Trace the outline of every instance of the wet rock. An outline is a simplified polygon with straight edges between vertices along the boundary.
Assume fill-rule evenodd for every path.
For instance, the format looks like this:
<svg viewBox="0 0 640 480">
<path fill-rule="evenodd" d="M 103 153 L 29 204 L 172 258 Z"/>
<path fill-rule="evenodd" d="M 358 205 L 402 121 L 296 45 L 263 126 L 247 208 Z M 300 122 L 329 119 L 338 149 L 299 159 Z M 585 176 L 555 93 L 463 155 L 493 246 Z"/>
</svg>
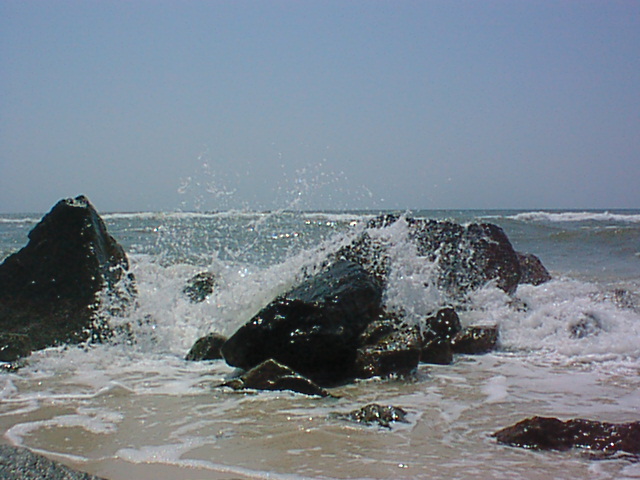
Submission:
<svg viewBox="0 0 640 480">
<path fill-rule="evenodd" d="M 462 329 L 459 317 L 454 309 L 450 307 L 446 307 L 439 310 L 436 314 L 429 317 L 425 320 L 425 324 L 426 328 L 423 329 L 423 341 L 429 341 L 434 339 L 438 339 L 450 342 Z"/>
<path fill-rule="evenodd" d="M 487 223 L 479 224 L 460 225 L 453 222 L 406 218 L 393 215 L 384 215 L 369 222 L 369 229 L 381 229 L 388 228 L 398 221 L 406 222 L 409 238 L 416 246 L 418 255 L 436 266 L 436 286 L 453 298 L 460 298 L 470 291 L 481 287 L 490 281 L 494 281 L 498 287 L 511 295 L 516 291 L 521 275 L 521 269 L 518 257 L 504 231 L 496 225 Z M 336 257 L 353 261 L 361 265 L 378 278 L 384 284 L 390 268 L 389 247 L 384 237 L 366 231 L 350 245 L 344 247 L 337 252 Z"/>
<path fill-rule="evenodd" d="M 29 234 L 29 242 L 25 247 L 5 259 L 0 266 L 0 333 L 27 336 L 34 350 L 65 343 L 77 343 L 91 339 L 100 340 L 112 335 L 107 319 L 110 315 L 122 313 L 132 304 L 135 293 L 134 278 L 128 271 L 129 264 L 124 250 L 108 233 L 103 221 L 85 196 L 59 201 Z M 10 347 L 19 353 L 20 346 Z"/>
<path fill-rule="evenodd" d="M 606 453 L 623 452 L 634 454 L 640 453 L 640 422 L 617 424 L 580 419 L 564 421 L 554 418 L 536 416 L 522 421 L 514 425 L 501 430 L 493 434 L 499 443 L 519 447 L 540 450 L 556 450 L 563 451 L 575 448 L 582 448 Z"/>
<path fill-rule="evenodd" d="M 453 338 L 462 328 L 457 314 L 453 308 L 447 307 L 441 309 L 435 314 L 425 319 L 422 326 L 410 326 L 404 323 L 401 316 L 387 314 L 370 324 L 361 336 L 362 347 L 358 350 L 358 357 L 354 376 L 360 378 L 367 378 L 373 376 L 384 376 L 394 373 L 405 375 L 416 369 L 419 362 L 437 364 L 450 364 L 453 360 L 453 352 L 451 348 L 451 342 Z"/>
<path fill-rule="evenodd" d="M 351 244 L 340 249 L 335 256 L 337 259 L 351 261 L 360 265 L 366 269 L 366 271 L 375 276 L 381 285 L 385 285 L 389 269 L 389 259 L 387 251 L 388 246 L 382 240 L 372 238 L 366 231 L 362 235 Z"/>
<path fill-rule="evenodd" d="M 269 359 L 250 370 L 240 377 L 236 378 L 224 383 L 222 386 L 227 386 L 237 390 L 247 389 L 266 390 L 287 390 L 308 395 L 326 397 L 331 395 L 309 379 L 304 377 L 287 366 L 283 365 L 272 359 Z"/>
<path fill-rule="evenodd" d="M 58 462 L 49 459 L 41 455 L 32 452 L 25 448 L 6 445 L 0 445 L 0 477 L 4 480 L 99 480 L 102 478 L 72 469 Z"/>
<path fill-rule="evenodd" d="M 419 254 L 436 263 L 439 271 L 438 278 L 439 287 L 455 295 L 463 295 L 468 291 L 481 287 L 491 280 L 495 281 L 497 286 L 509 294 L 514 293 L 520 280 L 520 266 L 517 255 L 504 231 L 497 225 L 487 223 L 462 226 L 453 222 L 429 220 L 412 220 L 411 224 L 413 237 L 417 243 Z"/>
<path fill-rule="evenodd" d="M 579 339 L 599 334 L 602 329 L 602 322 L 593 314 L 588 312 L 583 314 L 581 318 L 569 326 L 570 337 Z"/>
<path fill-rule="evenodd" d="M 407 423 L 406 417 L 407 413 L 404 409 L 393 406 L 384 406 L 377 404 L 370 404 L 348 413 L 335 413 L 333 417 L 369 425 L 376 424 L 386 428 L 391 428 L 391 423 L 400 422 Z"/>
<path fill-rule="evenodd" d="M 370 378 L 376 376 L 384 377 L 391 375 L 406 376 L 415 371 L 418 366 L 420 358 L 420 338 L 419 331 L 415 328 L 410 327 L 404 323 L 399 315 L 386 312 L 369 325 L 360 336 L 361 347 L 359 348 L 352 376 L 356 378 Z"/>
<path fill-rule="evenodd" d="M 27 335 L 14 333 L 0 333 L 0 361 L 5 362 L 13 362 L 18 359 L 26 357 L 30 355 L 32 351 L 32 344 Z"/>
<path fill-rule="evenodd" d="M 355 365 L 353 371 L 352 376 L 356 378 L 370 378 L 376 376 L 384 377 L 391 375 L 396 375 L 405 376 L 410 374 L 415 371 L 418 366 L 420 359 L 420 349 L 417 345 L 401 341 L 388 340 L 378 344 L 364 347 L 358 350 Z"/>
<path fill-rule="evenodd" d="M 432 339 L 423 344 L 420 353 L 420 362 L 424 363 L 440 365 L 450 365 L 453 361 L 453 351 L 450 342 L 442 339 Z"/>
<path fill-rule="evenodd" d="M 215 276 L 210 272 L 201 272 L 189 279 L 186 286 L 184 287 L 183 292 L 193 303 L 202 303 L 207 297 L 213 293 L 215 282 Z"/>
<path fill-rule="evenodd" d="M 461 331 L 462 327 L 458 316 L 454 309 L 450 307 L 446 307 L 441 309 L 434 315 L 427 318 L 421 335 L 421 353 L 420 362 L 425 363 L 446 365 L 453 362 L 453 352 L 451 347 L 451 343 L 456 334 Z"/>
<path fill-rule="evenodd" d="M 222 348 L 223 357 L 229 364 L 247 370 L 271 357 L 319 383 L 327 385 L 342 381 L 353 368 L 359 346 L 359 337 L 369 323 L 376 319 L 381 312 L 382 288 L 378 281 L 357 264 L 349 261 L 337 261 L 324 270 L 303 282 L 299 286 L 277 298 L 263 309 L 250 321 L 235 332 Z"/>
<path fill-rule="evenodd" d="M 226 342 L 227 338 L 217 333 L 211 333 L 197 340 L 192 347 L 184 359 L 190 361 L 194 361 L 215 360 L 223 358 L 221 351 L 222 345 Z"/>
<path fill-rule="evenodd" d="M 517 256 L 520 267 L 521 274 L 519 283 L 524 284 L 531 284 L 535 286 L 539 285 L 548 281 L 552 278 L 549 272 L 544 266 L 539 258 L 533 254 L 517 252 Z"/>
<path fill-rule="evenodd" d="M 451 346 L 454 353 L 463 354 L 483 354 L 494 350 L 497 346 L 499 338 L 499 331 L 497 326 L 473 326 L 465 328 L 461 331 L 452 339 Z"/>
</svg>

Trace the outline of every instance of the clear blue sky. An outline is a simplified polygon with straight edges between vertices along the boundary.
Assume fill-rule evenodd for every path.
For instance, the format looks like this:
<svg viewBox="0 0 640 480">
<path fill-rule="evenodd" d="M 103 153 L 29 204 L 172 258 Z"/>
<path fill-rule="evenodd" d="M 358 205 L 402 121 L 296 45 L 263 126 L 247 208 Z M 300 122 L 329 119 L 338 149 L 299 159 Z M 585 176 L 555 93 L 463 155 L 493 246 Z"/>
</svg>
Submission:
<svg viewBox="0 0 640 480">
<path fill-rule="evenodd" d="M 85 193 L 101 211 L 251 208 L 255 209 L 432 208 L 640 208 L 640 2 L 635 0 L 378 1 L 374 0 L 304 1 L 44 1 L 0 0 L 0 212 L 47 211 L 58 199 Z"/>
</svg>

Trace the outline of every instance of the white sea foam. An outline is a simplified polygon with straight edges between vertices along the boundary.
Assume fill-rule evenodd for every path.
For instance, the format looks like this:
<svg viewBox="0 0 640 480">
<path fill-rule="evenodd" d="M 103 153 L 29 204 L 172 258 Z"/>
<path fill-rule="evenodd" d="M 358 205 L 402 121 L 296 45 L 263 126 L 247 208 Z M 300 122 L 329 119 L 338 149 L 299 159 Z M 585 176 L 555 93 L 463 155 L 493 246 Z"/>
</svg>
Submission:
<svg viewBox="0 0 640 480">
<path fill-rule="evenodd" d="M 520 285 L 517 292 L 518 301 L 514 302 L 499 291 L 489 288 L 482 289 L 474 294 L 475 308 L 461 314 L 466 323 L 489 322 L 500 326 L 501 344 L 504 349 L 527 352 L 538 352 L 541 357 L 550 356 L 568 363 L 585 362 L 590 364 L 614 361 L 631 361 L 635 368 L 640 368 L 640 314 L 635 306 L 619 306 L 612 295 L 607 295 L 603 288 L 590 283 L 566 279 L 558 279 L 539 286 Z"/>
<path fill-rule="evenodd" d="M 582 222 L 586 221 L 609 222 L 636 223 L 640 223 L 640 214 L 601 212 L 590 212 L 586 211 L 578 212 L 556 212 L 534 211 L 520 213 L 507 217 L 515 220 L 531 222 Z"/>
<path fill-rule="evenodd" d="M 40 219 L 41 218 L 29 217 L 16 218 L 6 217 L 0 217 L 0 224 L 33 224 L 37 223 Z"/>
</svg>

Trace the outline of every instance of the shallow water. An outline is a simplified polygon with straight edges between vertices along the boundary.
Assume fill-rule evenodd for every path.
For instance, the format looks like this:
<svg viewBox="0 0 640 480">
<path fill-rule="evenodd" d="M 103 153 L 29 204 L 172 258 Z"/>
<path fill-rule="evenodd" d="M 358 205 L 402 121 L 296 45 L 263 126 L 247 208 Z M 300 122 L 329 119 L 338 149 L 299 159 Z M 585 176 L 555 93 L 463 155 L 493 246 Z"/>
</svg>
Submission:
<svg viewBox="0 0 640 480">
<path fill-rule="evenodd" d="M 5 442 L 27 447 L 108 479 L 333 478 L 573 479 L 578 478 L 609 479 L 640 478 L 640 465 L 626 457 L 598 460 L 583 452 L 535 452 L 498 445 L 490 434 L 525 417 L 540 415 L 617 422 L 637 420 L 640 412 L 640 216 L 635 212 L 415 212 L 419 216 L 490 221 L 502 225 L 517 249 L 538 254 L 556 278 L 543 286 L 519 286 L 517 303 L 491 285 L 475 293 L 460 315 L 464 324 L 498 324 L 501 332 L 501 350 L 484 356 L 458 356 L 453 366 L 421 366 L 415 377 L 365 380 L 332 391 L 341 398 L 317 398 L 285 392 L 238 393 L 218 386 L 233 370 L 220 361 L 195 363 L 182 360 L 194 340 L 212 330 L 230 334 L 274 296 L 296 283 L 305 267 L 311 267 L 350 238 L 371 217 L 360 213 L 262 214 L 232 212 L 221 214 L 105 214 L 109 231 L 128 251 L 139 286 L 138 310 L 123 322 L 147 318 L 136 327 L 136 344 L 94 345 L 38 351 L 19 372 L 0 375 L 0 428 Z M 384 297 L 389 305 L 401 305 L 417 318 L 448 300 L 439 292 L 423 288 L 432 270 L 417 260 L 405 242 L 400 224 L 395 230 L 382 232 L 395 243 L 394 276 Z M 347 412 L 373 402 L 400 406 L 409 412 L 408 423 L 395 424 L 391 429 L 358 425 L 334 418 L 331 412 Z M 1 248 L 5 255 L 26 243 L 26 234 L 40 216 L 3 216 L 0 225 Z M 180 291 L 188 278 L 206 268 L 218 277 L 217 291 L 202 304 L 191 304 Z M 576 325 L 586 326 L 576 336 Z"/>
</svg>

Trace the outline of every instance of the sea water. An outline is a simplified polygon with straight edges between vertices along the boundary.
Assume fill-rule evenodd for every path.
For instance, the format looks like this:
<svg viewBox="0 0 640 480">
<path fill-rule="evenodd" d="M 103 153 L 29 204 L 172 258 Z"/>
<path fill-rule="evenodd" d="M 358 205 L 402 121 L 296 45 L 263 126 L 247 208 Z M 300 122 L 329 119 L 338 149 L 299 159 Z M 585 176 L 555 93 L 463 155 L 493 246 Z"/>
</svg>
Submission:
<svg viewBox="0 0 640 480">
<path fill-rule="evenodd" d="M 513 299 L 491 284 L 473 293 L 459 312 L 463 324 L 499 325 L 500 348 L 483 356 L 460 356 L 449 366 L 422 365 L 410 378 L 374 378 L 335 389 L 336 398 L 318 398 L 287 392 L 235 392 L 217 386 L 235 372 L 222 361 L 188 362 L 183 358 L 195 340 L 211 331 L 229 335 L 277 295 L 285 292 L 332 253 L 355 238 L 378 212 L 260 212 L 231 211 L 209 213 L 103 213 L 110 234 L 127 250 L 138 289 L 137 308 L 126 317 L 111 321 L 133 324 L 134 338 L 117 338 L 113 343 L 54 348 L 34 353 L 18 372 L 0 374 L 0 428 L 3 442 L 21 445 L 107 479 L 218 479 L 222 478 L 323 479 L 389 478 L 506 479 L 613 479 L 640 478 L 640 463 L 624 455 L 603 459 L 584 452 L 536 452 L 499 445 L 490 434 L 529 416 L 538 415 L 620 422 L 640 420 L 640 211 L 580 212 L 554 211 L 425 211 L 401 212 L 413 217 L 496 223 L 502 227 L 517 250 L 537 254 L 554 277 L 540 286 L 520 285 Z M 454 300 L 431 285 L 433 266 L 416 256 L 402 220 L 389 228 L 369 232 L 390 242 L 391 272 L 384 298 L 389 308 L 402 308 L 411 322 Z M 408 411 L 408 420 L 389 429 L 349 423 L 332 416 L 332 412 L 348 412 L 373 402 L 398 406 Z M 43 215 L 0 215 L 0 261 L 26 244 L 27 235 Z M 202 303 L 191 303 L 182 291 L 190 277 L 204 270 L 215 274 L 215 291 Z"/>
</svg>

